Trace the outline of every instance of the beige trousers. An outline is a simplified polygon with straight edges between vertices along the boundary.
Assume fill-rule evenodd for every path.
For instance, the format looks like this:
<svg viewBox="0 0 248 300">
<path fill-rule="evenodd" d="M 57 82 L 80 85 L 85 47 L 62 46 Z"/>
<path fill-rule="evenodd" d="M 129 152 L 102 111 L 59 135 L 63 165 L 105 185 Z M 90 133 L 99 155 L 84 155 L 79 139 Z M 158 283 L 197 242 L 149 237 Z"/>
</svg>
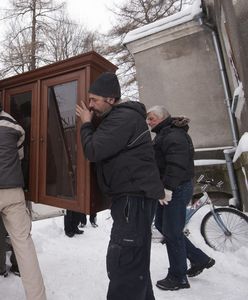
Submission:
<svg viewBox="0 0 248 300">
<path fill-rule="evenodd" d="M 27 300 L 46 300 L 45 289 L 33 241 L 30 234 L 31 228 L 31 219 L 25 203 L 24 193 L 21 188 L 12 188 L 10 189 L 0 189 L 0 210 L 4 224 L 9 235 L 15 252 L 18 265 Z"/>
</svg>

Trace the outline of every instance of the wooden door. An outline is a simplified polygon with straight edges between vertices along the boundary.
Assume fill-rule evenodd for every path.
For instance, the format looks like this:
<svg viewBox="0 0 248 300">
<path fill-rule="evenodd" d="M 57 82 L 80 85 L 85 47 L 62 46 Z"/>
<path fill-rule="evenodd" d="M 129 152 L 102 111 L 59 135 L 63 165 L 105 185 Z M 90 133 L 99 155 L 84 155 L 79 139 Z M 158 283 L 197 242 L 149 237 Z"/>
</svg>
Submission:
<svg viewBox="0 0 248 300">
<path fill-rule="evenodd" d="M 85 88 L 85 73 L 83 69 L 79 72 L 72 72 L 68 74 L 54 77 L 41 81 L 41 87 L 40 120 L 39 163 L 40 161 L 39 172 L 39 202 L 49 204 L 76 210 L 86 211 L 88 201 L 90 201 L 90 183 L 87 179 L 89 168 L 89 162 L 86 161 L 83 156 L 79 133 L 80 129 L 80 123 L 76 117 L 76 105 L 82 98 L 86 97 Z"/>
</svg>

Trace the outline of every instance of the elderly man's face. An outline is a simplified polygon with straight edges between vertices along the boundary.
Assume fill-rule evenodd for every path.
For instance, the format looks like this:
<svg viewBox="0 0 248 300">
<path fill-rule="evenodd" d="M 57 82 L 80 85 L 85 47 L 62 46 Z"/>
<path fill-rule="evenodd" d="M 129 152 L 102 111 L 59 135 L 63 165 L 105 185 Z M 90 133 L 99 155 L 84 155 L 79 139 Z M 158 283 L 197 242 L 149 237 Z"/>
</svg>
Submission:
<svg viewBox="0 0 248 300">
<path fill-rule="evenodd" d="M 147 123 L 151 128 L 152 129 L 156 126 L 161 122 L 163 121 L 163 119 L 159 117 L 153 112 L 149 112 L 147 115 L 147 120 L 146 118 Z"/>
</svg>

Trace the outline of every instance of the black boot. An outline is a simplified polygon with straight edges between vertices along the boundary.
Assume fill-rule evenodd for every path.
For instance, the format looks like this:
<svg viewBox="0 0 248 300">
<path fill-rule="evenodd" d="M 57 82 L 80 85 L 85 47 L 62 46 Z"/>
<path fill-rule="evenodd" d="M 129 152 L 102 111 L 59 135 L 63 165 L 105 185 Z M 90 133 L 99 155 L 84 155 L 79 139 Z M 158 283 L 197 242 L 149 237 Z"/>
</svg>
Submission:
<svg viewBox="0 0 248 300">
<path fill-rule="evenodd" d="M 0 276 L 7 277 L 8 276 L 8 272 L 6 270 L 2 272 L 0 272 Z"/>
<path fill-rule="evenodd" d="M 204 269 L 208 269 L 212 267 L 215 263 L 215 260 L 213 258 L 209 258 L 209 260 L 205 263 L 201 265 L 193 264 L 191 264 L 191 266 L 187 271 L 187 275 L 190 277 L 194 277 L 200 274 Z"/>
<path fill-rule="evenodd" d="M 83 234 L 85 232 L 83 230 L 79 230 L 77 227 L 74 231 L 75 234 Z"/>
<path fill-rule="evenodd" d="M 179 280 L 169 275 L 167 275 L 167 276 L 165 279 L 157 281 L 156 286 L 161 289 L 164 290 L 170 290 L 172 291 L 181 289 L 190 288 L 190 287 L 189 283 L 187 279 Z"/>
<path fill-rule="evenodd" d="M 10 268 L 10 272 L 11 272 L 17 276 L 21 277 L 20 276 L 20 272 L 18 266 L 12 265 Z"/>
</svg>

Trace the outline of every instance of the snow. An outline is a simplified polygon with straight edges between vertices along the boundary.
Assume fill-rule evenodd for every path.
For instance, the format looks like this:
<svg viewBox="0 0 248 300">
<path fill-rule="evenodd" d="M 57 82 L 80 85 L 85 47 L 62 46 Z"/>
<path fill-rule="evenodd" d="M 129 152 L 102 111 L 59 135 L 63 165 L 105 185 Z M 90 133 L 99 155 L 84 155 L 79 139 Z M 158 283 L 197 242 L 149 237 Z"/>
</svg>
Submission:
<svg viewBox="0 0 248 300">
<path fill-rule="evenodd" d="M 243 87 L 242 81 L 241 83 L 239 80 L 238 85 L 235 89 L 233 95 L 232 106 L 231 108 L 233 113 L 235 113 L 236 118 L 240 119 L 244 104 L 245 104 L 245 97 Z"/>
<path fill-rule="evenodd" d="M 220 146 L 222 147 L 218 147 L 202 148 L 197 148 L 196 147 L 195 152 L 200 152 L 211 151 L 222 150 L 226 150 L 231 149 L 234 147 L 232 146 Z"/>
<path fill-rule="evenodd" d="M 194 165 L 196 166 L 200 166 L 207 165 L 226 164 L 226 160 L 216 159 L 200 159 L 198 160 L 194 160 Z"/>
<path fill-rule="evenodd" d="M 233 162 L 236 162 L 239 157 L 240 157 L 243 152 L 248 152 L 248 132 L 245 132 L 242 136 L 239 142 L 235 153 L 233 158 Z"/>
<path fill-rule="evenodd" d="M 159 32 L 165 30 L 169 28 L 174 27 L 183 23 L 191 21 L 197 17 L 198 15 L 202 13 L 201 2 L 201 0 L 195 0 L 192 5 L 189 6 L 185 9 L 179 12 L 172 15 L 156 21 L 152 23 L 148 24 L 136 29 L 131 31 L 126 35 L 124 39 L 123 44 L 126 44 L 142 38 Z"/>
<path fill-rule="evenodd" d="M 32 235 L 35 243 L 38 256 L 46 287 L 48 300 L 101 300 L 106 299 L 106 295 L 108 284 L 108 280 L 106 272 L 105 261 L 106 252 L 112 223 L 110 216 L 109 209 L 97 214 L 99 228 L 92 228 L 89 224 L 85 227 L 83 235 L 77 235 L 72 238 L 65 236 L 63 229 L 63 216 L 33 222 Z M 207 246 L 200 235 L 199 227 L 202 216 L 206 213 L 207 207 L 204 207 L 192 217 L 189 227 L 191 241 L 196 244 L 210 256 L 216 260 L 216 265 L 210 269 L 205 271 L 197 277 L 188 279 L 191 285 L 190 289 L 175 291 L 161 291 L 155 285 L 156 281 L 165 277 L 168 266 L 168 260 L 165 246 L 159 243 L 159 239 L 153 239 L 151 257 L 151 275 L 154 286 L 154 291 L 156 300 L 172 299 L 175 300 L 217 300 L 224 298 L 227 300 L 241 300 L 248 299 L 248 290 L 247 286 L 248 278 L 248 249 L 244 247 L 233 253 L 225 253 L 217 252 Z M 25 298 L 20 278 L 10 273 L 7 278 L 0 277 L 0 300 L 24 300 Z M 153 235 L 159 235 L 155 231 Z"/>
</svg>

